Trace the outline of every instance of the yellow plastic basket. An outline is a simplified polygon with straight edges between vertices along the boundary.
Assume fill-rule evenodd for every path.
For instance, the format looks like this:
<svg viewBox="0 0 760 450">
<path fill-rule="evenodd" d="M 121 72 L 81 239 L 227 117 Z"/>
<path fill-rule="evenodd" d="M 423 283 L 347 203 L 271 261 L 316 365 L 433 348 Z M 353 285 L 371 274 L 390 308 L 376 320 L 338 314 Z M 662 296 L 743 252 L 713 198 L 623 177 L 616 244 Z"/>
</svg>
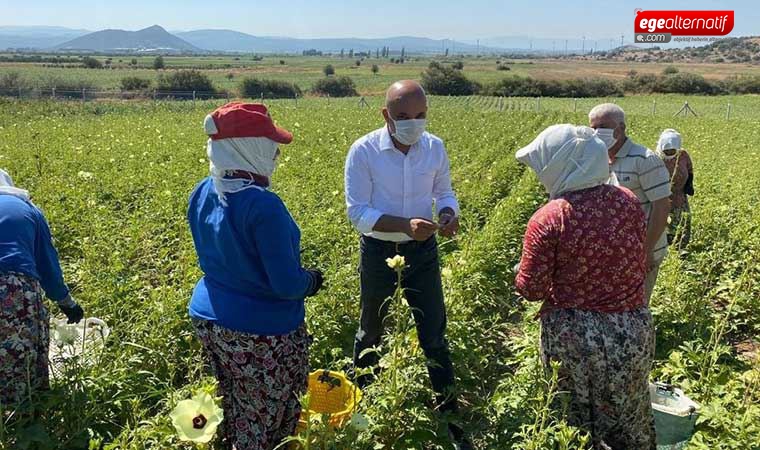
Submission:
<svg viewBox="0 0 760 450">
<path fill-rule="evenodd" d="M 362 396 L 361 390 L 350 381 L 343 373 L 326 370 L 317 370 L 310 374 L 308 380 L 308 391 L 310 398 L 308 411 L 302 411 L 299 422 L 297 433 L 305 430 L 308 425 L 310 416 L 314 414 L 320 414 L 329 415 L 328 423 L 330 428 L 338 428 L 351 418 Z"/>
</svg>

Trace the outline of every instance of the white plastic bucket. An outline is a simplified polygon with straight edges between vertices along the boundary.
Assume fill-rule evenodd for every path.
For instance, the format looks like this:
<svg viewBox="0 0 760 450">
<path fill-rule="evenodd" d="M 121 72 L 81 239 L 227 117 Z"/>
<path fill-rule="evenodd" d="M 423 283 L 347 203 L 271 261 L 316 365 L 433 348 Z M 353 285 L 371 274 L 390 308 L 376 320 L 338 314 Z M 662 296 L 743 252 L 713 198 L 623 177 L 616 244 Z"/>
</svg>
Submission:
<svg viewBox="0 0 760 450">
<path fill-rule="evenodd" d="M 49 364 L 54 371 L 61 372 L 67 360 L 78 357 L 78 362 L 83 365 L 91 365 L 95 361 L 94 357 L 96 352 L 103 347 L 110 333 L 110 329 L 104 321 L 94 317 L 83 320 L 76 324 L 68 324 L 66 319 L 51 319 L 50 330 Z"/>
<path fill-rule="evenodd" d="M 651 403 L 654 415 L 658 449 L 682 449 L 694 433 L 695 427 L 699 412 L 699 405 L 691 400 L 679 389 L 664 383 L 650 383 L 649 387 Z"/>
</svg>

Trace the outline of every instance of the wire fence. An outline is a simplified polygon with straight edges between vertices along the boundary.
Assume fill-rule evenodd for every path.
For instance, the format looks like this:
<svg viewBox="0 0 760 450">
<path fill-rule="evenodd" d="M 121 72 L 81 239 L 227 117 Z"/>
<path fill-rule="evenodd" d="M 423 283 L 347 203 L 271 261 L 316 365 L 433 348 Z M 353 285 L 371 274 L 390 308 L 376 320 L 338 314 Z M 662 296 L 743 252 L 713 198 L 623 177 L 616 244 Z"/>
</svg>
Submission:
<svg viewBox="0 0 760 450">
<path fill-rule="evenodd" d="M 610 98 L 507 97 L 477 96 L 429 96 L 429 105 L 458 107 L 474 111 L 525 112 L 559 112 L 584 114 L 599 103 L 609 102 L 619 104 L 629 115 L 644 115 L 666 117 L 703 117 L 728 120 L 743 119 L 757 119 L 760 108 L 760 96 L 723 96 L 719 97 L 666 95 L 616 97 Z M 38 88 L 29 89 L 0 89 L 0 96 L 26 100 L 53 100 L 86 102 L 104 100 L 203 101 L 210 100 L 228 100 L 236 97 L 227 92 L 175 91 L 144 90 L 138 91 L 119 91 L 113 90 Z M 380 108 L 384 101 L 383 97 L 366 97 L 334 98 L 326 97 L 307 97 L 308 102 L 324 102 L 329 105 L 354 106 L 358 108 Z M 305 98 L 275 99 L 267 98 L 262 94 L 255 100 L 280 103 L 287 102 L 297 106 Z"/>
</svg>

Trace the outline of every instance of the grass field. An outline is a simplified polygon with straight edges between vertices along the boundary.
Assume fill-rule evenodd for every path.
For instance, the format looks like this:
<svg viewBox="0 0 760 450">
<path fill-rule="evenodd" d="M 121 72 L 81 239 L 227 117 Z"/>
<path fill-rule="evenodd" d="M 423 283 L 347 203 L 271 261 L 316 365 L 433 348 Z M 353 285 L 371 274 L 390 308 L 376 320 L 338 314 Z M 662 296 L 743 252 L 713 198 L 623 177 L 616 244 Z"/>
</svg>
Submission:
<svg viewBox="0 0 760 450">
<path fill-rule="evenodd" d="M 200 274 L 185 218 L 188 195 L 194 184 L 208 173 L 201 119 L 220 102 L 21 102 L 0 100 L 0 163 L 47 214 L 62 258 L 65 276 L 89 315 L 106 319 L 114 332 L 95 367 L 73 366 L 53 381 L 52 392 L 34 401 L 44 412 L 37 421 L 0 415 L 0 449 L 11 448 L 14 441 L 44 448 L 165 449 L 180 448 L 167 414 L 179 400 L 214 384 L 202 365 L 200 348 L 185 310 L 192 288 Z M 573 114 L 570 101 L 535 112 L 527 108 L 500 110 L 486 100 L 432 98 L 429 130 L 444 138 L 450 155 L 453 179 L 463 210 L 463 233 L 455 240 L 441 241 L 451 343 L 459 387 L 467 407 L 460 421 L 473 436 L 478 449 L 520 449 L 578 448 L 584 436 L 561 422 L 546 408 L 552 391 L 542 377 L 538 359 L 538 324 L 533 318 L 538 305 L 526 304 L 513 294 L 511 268 L 517 261 L 526 220 L 546 200 L 533 175 L 518 165 L 512 154 L 550 123 L 585 123 L 589 103 L 584 101 Z M 719 112 L 726 99 L 707 99 L 695 108 L 719 111 L 706 117 L 686 118 L 647 114 L 653 97 L 625 98 L 632 138 L 652 147 L 662 128 L 678 128 L 695 162 L 694 232 L 688 255 L 668 257 L 652 302 L 657 331 L 657 357 L 653 378 L 679 385 L 704 408 L 690 449 L 756 449 L 760 438 L 760 361 L 756 344 L 760 325 L 760 215 L 757 208 L 760 128 L 753 114 L 726 121 Z M 295 143 L 284 148 L 272 189 L 281 196 L 302 228 L 305 264 L 326 270 L 327 289 L 307 302 L 307 323 L 315 339 L 311 351 L 312 368 L 341 369 L 348 361 L 358 317 L 358 237 L 345 216 L 341 170 L 348 147 L 358 137 L 382 124 L 377 108 L 359 108 L 354 100 L 269 101 L 274 119 L 295 133 Z M 360 409 L 370 422 L 369 430 L 314 431 L 312 448 L 363 449 L 451 448 L 436 417 L 426 407 L 432 396 L 412 330 L 391 334 L 384 346 L 401 348 L 401 359 L 384 359 L 387 368 L 379 382 L 367 390 Z M 732 100 L 749 111 L 757 111 L 757 97 L 742 97 Z M 680 105 L 677 97 L 656 97 L 660 105 Z M 389 379 L 394 373 L 404 382 L 393 389 Z"/>
<path fill-rule="evenodd" d="M 361 95 L 380 95 L 392 81 L 406 78 L 417 79 L 430 62 L 430 58 L 410 58 L 403 64 L 394 64 L 385 59 L 370 58 L 363 61 L 359 67 L 355 66 L 356 59 L 331 57 L 264 56 L 261 61 L 254 61 L 251 56 L 215 56 L 211 57 L 164 57 L 167 71 L 182 68 L 199 68 L 210 77 L 217 88 L 234 90 L 242 77 L 255 77 L 282 80 L 297 84 L 305 91 L 309 90 L 315 81 L 323 77 L 322 70 L 326 64 L 333 64 L 337 75 L 348 75 L 353 79 Z M 464 74 L 474 80 L 484 83 L 494 82 L 508 75 L 514 74 L 543 79 L 561 79 L 602 77 L 621 80 L 632 70 L 642 74 L 648 73 L 659 74 L 666 66 L 673 65 L 682 71 L 697 73 L 708 79 L 717 80 L 733 75 L 760 75 L 760 64 L 687 64 L 604 62 L 588 60 L 564 59 L 510 60 L 509 71 L 497 70 L 497 62 L 508 62 L 505 58 L 487 57 L 477 58 L 473 57 L 461 58 L 450 57 L 450 61 L 464 61 Z M 130 66 L 131 56 L 113 56 L 111 69 L 96 69 L 48 67 L 35 63 L 0 63 L 0 76 L 13 71 L 22 73 L 37 87 L 52 87 L 63 82 L 84 81 L 99 89 L 118 89 L 120 81 L 124 76 L 136 76 L 153 80 L 162 72 L 151 69 L 153 57 L 137 57 L 137 66 Z M 373 64 L 377 64 L 381 71 L 376 75 L 370 71 Z M 104 62 L 107 57 L 98 57 Z"/>
</svg>

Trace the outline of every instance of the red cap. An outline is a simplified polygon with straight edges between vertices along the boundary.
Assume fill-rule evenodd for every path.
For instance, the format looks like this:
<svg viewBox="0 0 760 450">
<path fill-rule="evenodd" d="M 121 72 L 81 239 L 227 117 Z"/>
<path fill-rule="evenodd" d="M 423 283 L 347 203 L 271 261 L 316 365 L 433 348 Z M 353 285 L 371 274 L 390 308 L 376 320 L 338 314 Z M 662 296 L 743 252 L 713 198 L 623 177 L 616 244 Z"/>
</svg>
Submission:
<svg viewBox="0 0 760 450">
<path fill-rule="evenodd" d="M 220 107 L 211 113 L 209 117 L 213 120 L 213 127 L 206 126 L 206 130 L 212 140 L 217 140 L 229 138 L 260 137 L 265 137 L 282 144 L 289 144 L 293 139 L 292 134 L 286 130 L 276 126 L 270 116 L 266 107 L 262 104 L 235 102 L 231 102 Z"/>
</svg>

